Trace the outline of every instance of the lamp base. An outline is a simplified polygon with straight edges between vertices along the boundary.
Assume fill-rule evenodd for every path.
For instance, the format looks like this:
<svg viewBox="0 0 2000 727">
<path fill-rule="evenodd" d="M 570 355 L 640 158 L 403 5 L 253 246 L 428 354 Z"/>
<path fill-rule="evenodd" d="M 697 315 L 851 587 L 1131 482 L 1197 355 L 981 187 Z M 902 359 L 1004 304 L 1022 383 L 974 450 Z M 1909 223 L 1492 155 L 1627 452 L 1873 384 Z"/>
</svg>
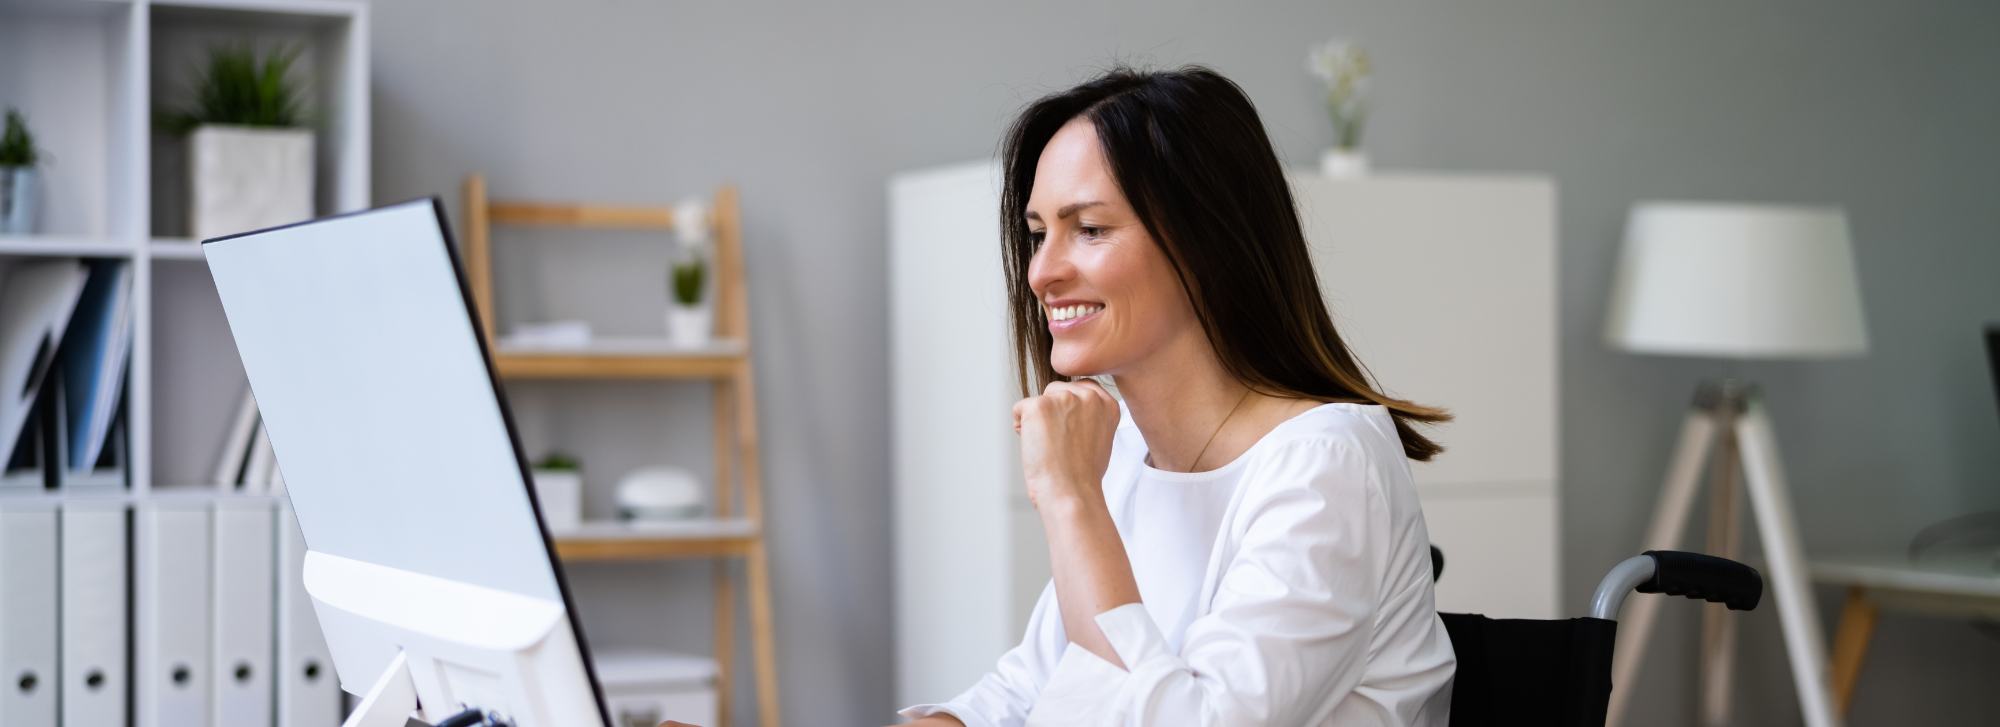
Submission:
<svg viewBox="0 0 2000 727">
<path fill-rule="evenodd" d="M 1755 387 L 1733 379 L 1699 385 L 1683 424 L 1679 442 L 1645 541 L 1645 550 L 1675 550 L 1683 537 L 1704 464 L 1713 464 L 1717 477 L 1719 509 L 1714 515 L 1712 527 L 1733 528 L 1735 479 L 1740 476 L 1750 498 L 1766 560 L 1766 578 L 1775 597 L 1802 713 L 1808 727 L 1839 727 L 1843 717 L 1834 705 L 1828 678 L 1827 654 L 1791 504 L 1768 415 Z M 1613 684 L 1627 687 L 1613 690 L 1606 724 L 1615 727 L 1621 722 L 1657 612 L 1659 599 L 1634 600 L 1629 614 L 1621 619 L 1620 647 L 1614 656 Z M 1733 651 L 1733 625 L 1712 619 L 1705 635 L 1704 663 L 1713 678 L 1704 678 L 1702 718 L 1706 724 L 1727 721 L 1729 651 Z M 1733 548 L 1731 533 L 1711 533 L 1711 544 Z"/>
</svg>

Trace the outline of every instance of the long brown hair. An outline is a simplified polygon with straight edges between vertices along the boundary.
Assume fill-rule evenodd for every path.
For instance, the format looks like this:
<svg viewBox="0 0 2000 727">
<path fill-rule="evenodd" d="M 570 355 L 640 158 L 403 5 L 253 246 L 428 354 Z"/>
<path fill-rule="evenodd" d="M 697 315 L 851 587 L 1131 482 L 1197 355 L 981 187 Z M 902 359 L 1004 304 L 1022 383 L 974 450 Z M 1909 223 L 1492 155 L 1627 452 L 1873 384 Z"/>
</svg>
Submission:
<svg viewBox="0 0 2000 727">
<path fill-rule="evenodd" d="M 1036 100 L 1013 122 L 1002 151 L 1005 179 L 1001 208 L 1002 244 L 1020 386 L 1028 396 L 1065 377 L 1050 364 L 1052 341 L 1038 301 L 1028 282 L 1034 249 L 1025 215 L 1040 155 L 1055 133 L 1072 118 L 1086 118 L 1093 124 L 1111 172 L 1151 236 L 1161 244 L 1223 366 L 1234 378 L 1260 393 L 1283 397 L 1379 404 L 1389 411 L 1407 457 L 1426 462 L 1444 449 L 1412 426 L 1450 421 L 1448 412 L 1383 395 L 1337 333 L 1323 300 L 1291 191 L 1253 104 L 1237 85 L 1210 69 L 1193 65 L 1170 71 L 1141 71 L 1119 66 L 1077 87 Z"/>
</svg>

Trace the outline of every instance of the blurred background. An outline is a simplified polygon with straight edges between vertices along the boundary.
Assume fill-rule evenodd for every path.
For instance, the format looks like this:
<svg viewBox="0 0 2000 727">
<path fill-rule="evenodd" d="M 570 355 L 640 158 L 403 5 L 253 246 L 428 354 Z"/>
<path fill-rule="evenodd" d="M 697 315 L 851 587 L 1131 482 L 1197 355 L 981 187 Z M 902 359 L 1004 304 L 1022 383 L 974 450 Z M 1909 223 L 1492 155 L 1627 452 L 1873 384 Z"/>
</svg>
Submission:
<svg viewBox="0 0 2000 727">
<path fill-rule="evenodd" d="M 1348 0 L 1305 2 L 796 2 L 684 0 L 377 0 L 368 6 L 368 200 L 377 205 L 440 194 L 462 230 L 464 177 L 481 173 L 492 197 L 658 206 L 736 184 L 755 369 L 782 706 L 792 724 L 864 725 L 896 722 L 895 530 L 892 489 L 889 179 L 900 172 L 991 159 L 1010 116 L 1027 102 L 1120 62 L 1155 67 L 1202 63 L 1237 81 L 1256 103 L 1283 162 L 1310 171 L 1334 139 L 1321 82 L 1304 67 L 1307 50 L 1336 36 L 1365 46 L 1373 62 L 1363 148 L 1376 171 L 1546 176 L 1554 185 L 1560 612 L 1579 616 L 1601 574 L 1639 549 L 1694 381 L 1726 374 L 1760 383 L 1779 438 L 1805 553 L 1901 552 L 1926 525 L 2000 507 L 2000 423 L 1981 330 L 2000 313 L 2000 149 L 2000 5 L 1966 0 L 1611 3 L 1580 0 Z M 1846 210 L 1869 338 L 1868 355 L 1823 362 L 1738 362 L 1636 355 L 1606 347 L 1602 331 L 1629 209 L 1652 198 L 1838 205 Z M 520 381 L 508 385 L 532 458 L 559 449 L 583 462 L 583 518 L 615 517 L 612 490 L 620 474 L 662 459 L 708 467 L 708 389 L 697 384 Z M 551 247 L 542 229 L 495 230 L 492 242 L 500 324 L 582 318 L 600 335 L 657 335 L 670 251 L 642 233 L 601 232 L 590 245 Z M 1989 725 L 2000 712 L 2000 643 L 1961 620 L 1883 612 L 1848 714 L 1851 724 Z M 713 637 L 709 564 L 578 562 L 568 570 L 591 642 L 705 653 Z M 1694 723 L 1700 610 L 1665 608 L 1626 725 Z M 1775 608 L 1743 617 L 1735 724 L 1792 724 L 1801 721 Z M 1846 591 L 1822 584 L 1815 593 L 1830 634 Z M 730 711 L 746 723 L 758 712 L 750 679 L 741 679 Z M 4 72 L 0 103 L 30 96 L 20 74 Z M 1419 272 L 1406 281 L 1412 295 L 1443 296 Z"/>
</svg>

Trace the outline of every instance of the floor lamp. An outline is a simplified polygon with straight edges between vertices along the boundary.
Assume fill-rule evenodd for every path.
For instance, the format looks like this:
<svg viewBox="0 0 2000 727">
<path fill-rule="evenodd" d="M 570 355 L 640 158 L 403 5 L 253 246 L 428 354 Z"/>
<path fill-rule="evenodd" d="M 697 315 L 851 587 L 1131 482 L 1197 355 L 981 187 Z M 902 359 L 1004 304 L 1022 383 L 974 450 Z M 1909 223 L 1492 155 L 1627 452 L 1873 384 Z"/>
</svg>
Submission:
<svg viewBox="0 0 2000 727">
<path fill-rule="evenodd" d="M 1652 202 L 1637 204 L 1631 212 L 1607 324 L 1608 345 L 1632 353 L 1742 360 L 1837 358 L 1866 354 L 1867 340 L 1846 220 L 1840 209 L 1741 204 Z M 1841 720 L 1831 698 L 1825 642 L 1770 421 L 1754 385 L 1728 379 L 1701 383 L 1686 417 L 1643 549 L 1678 549 L 1706 466 L 1710 472 L 1709 553 L 1731 558 L 1739 557 L 1741 491 L 1747 491 L 1765 556 L 1767 582 L 1774 595 L 1805 723 L 1810 727 L 1837 727 Z M 1711 607 L 1704 614 L 1698 723 L 1709 726 L 1728 723 L 1736 632 L 1733 614 Z M 1657 611 L 1659 599 L 1632 600 L 1621 622 L 1608 725 L 1620 725 Z"/>
</svg>

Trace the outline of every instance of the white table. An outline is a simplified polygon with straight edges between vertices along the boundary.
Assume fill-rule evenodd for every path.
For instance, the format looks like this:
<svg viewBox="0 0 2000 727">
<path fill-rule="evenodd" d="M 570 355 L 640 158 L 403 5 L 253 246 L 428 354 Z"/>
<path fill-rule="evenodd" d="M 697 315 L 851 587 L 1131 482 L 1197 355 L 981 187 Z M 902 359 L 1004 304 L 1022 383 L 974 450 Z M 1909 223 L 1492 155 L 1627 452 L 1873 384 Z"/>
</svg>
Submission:
<svg viewBox="0 0 2000 727">
<path fill-rule="evenodd" d="M 1810 575 L 1815 582 L 1848 586 L 1847 598 L 1836 631 L 1831 657 L 1831 672 L 1837 707 L 1844 713 L 1852 695 L 1881 609 L 1959 620 L 1987 619 L 2000 622 L 2000 575 L 1990 567 L 1983 570 L 1922 567 L 1910 564 L 1905 557 L 1863 557 L 1815 560 L 1810 563 Z"/>
</svg>

